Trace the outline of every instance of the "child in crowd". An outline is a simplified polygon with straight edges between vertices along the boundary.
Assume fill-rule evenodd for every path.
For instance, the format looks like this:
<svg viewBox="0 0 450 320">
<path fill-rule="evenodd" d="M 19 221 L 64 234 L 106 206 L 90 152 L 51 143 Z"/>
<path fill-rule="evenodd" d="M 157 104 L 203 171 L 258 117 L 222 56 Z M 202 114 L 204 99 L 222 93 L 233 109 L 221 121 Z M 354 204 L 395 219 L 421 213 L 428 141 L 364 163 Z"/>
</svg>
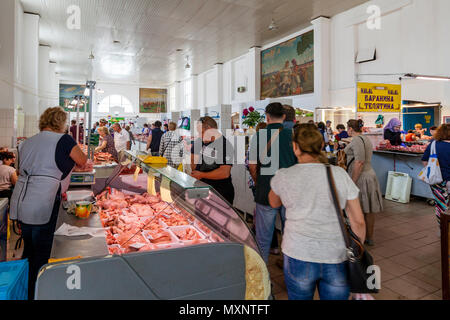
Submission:
<svg viewBox="0 0 450 320">
<path fill-rule="evenodd" d="M 349 137 L 349 136 L 344 125 L 343 124 L 339 124 L 336 128 L 338 131 L 339 132 L 335 137 L 336 142 L 335 143 L 335 150 L 340 150 L 344 148 L 345 148 L 345 144 L 341 141 L 344 139 L 350 138 Z"/>
</svg>

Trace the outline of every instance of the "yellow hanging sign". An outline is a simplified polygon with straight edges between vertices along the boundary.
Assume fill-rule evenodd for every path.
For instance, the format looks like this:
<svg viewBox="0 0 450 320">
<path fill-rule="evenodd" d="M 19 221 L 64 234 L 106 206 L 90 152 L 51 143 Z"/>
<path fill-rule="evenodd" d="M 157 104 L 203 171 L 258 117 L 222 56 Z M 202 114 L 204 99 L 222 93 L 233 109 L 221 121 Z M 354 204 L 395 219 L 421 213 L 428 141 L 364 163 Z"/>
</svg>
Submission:
<svg viewBox="0 0 450 320">
<path fill-rule="evenodd" d="M 401 85 L 370 83 L 358 83 L 357 88 L 357 112 L 395 113 L 401 113 Z"/>
</svg>

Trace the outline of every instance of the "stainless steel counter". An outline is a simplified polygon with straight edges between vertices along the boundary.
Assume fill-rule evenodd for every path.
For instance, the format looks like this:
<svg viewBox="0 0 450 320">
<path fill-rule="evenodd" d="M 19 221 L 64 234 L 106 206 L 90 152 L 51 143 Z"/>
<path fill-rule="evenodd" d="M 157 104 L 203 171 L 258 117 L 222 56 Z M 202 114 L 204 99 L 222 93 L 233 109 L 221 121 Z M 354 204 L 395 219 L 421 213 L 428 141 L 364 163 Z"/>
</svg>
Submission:
<svg viewBox="0 0 450 320">
<path fill-rule="evenodd" d="M 52 250 L 50 258 L 55 259 L 59 259 L 80 256 L 84 258 L 89 257 L 104 256 L 109 254 L 106 242 L 106 237 L 101 237 L 81 236 L 75 237 L 55 236 L 53 242 Z M 86 220 L 79 219 L 73 215 L 67 213 L 67 211 L 61 206 L 57 222 L 56 231 L 64 223 L 78 227 L 89 227 L 100 228 L 102 227 L 99 215 L 97 214 L 92 214 L 90 218 Z"/>
<path fill-rule="evenodd" d="M 95 172 L 96 170 L 96 176 L 95 174 L 96 179 L 101 178 L 107 178 L 111 176 L 115 169 L 118 165 L 119 164 L 115 163 L 114 164 L 99 166 L 94 166 Z"/>
</svg>

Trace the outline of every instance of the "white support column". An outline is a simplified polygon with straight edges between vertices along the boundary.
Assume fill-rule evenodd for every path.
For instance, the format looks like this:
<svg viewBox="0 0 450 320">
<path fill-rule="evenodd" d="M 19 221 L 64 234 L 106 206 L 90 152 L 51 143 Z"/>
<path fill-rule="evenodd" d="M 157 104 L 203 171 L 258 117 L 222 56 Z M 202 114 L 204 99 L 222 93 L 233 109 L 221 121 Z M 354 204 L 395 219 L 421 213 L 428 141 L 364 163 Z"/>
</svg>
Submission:
<svg viewBox="0 0 450 320">
<path fill-rule="evenodd" d="M 24 13 L 23 30 L 23 55 L 22 84 L 24 88 L 23 101 L 25 116 L 25 136 L 30 137 L 38 132 L 37 124 L 39 112 L 39 101 L 38 97 L 39 85 L 39 78 L 38 74 L 39 64 L 39 16 L 35 14 L 30 14 Z"/>
<path fill-rule="evenodd" d="M 49 102 L 51 107 L 58 106 L 59 104 L 59 77 L 56 73 L 56 64 L 54 63 L 50 63 L 49 66 L 49 82 L 50 88 L 49 86 L 50 94 L 50 100 Z M 93 95 L 94 100 L 96 97 L 96 93 L 94 90 Z"/>
<path fill-rule="evenodd" d="M 0 147 L 3 146 L 14 147 L 15 133 L 15 92 L 14 88 L 15 72 L 15 27 L 16 9 L 14 0 L 2 0 L 0 3 L 0 98 Z"/>
<path fill-rule="evenodd" d="M 192 79 L 192 84 L 191 89 L 192 87 L 192 94 L 191 92 L 192 98 L 192 109 L 197 109 L 201 106 L 199 106 L 198 89 L 198 75 L 194 75 L 190 78 Z"/>
<path fill-rule="evenodd" d="M 248 82 L 248 95 L 251 101 L 255 101 L 260 100 L 261 96 L 261 47 L 252 47 L 249 51 L 248 63 L 250 79 L 249 77 Z"/>
<path fill-rule="evenodd" d="M 50 103 L 50 93 L 51 89 L 50 78 L 50 65 L 49 61 L 50 53 L 50 47 L 41 45 L 39 47 L 39 108 L 39 115 L 43 113 L 47 108 L 51 106 Z"/>
<path fill-rule="evenodd" d="M 320 17 L 311 22 L 314 27 L 314 88 L 317 103 L 317 107 L 327 107 L 330 103 L 330 61 L 331 57 L 330 52 L 330 18 Z"/>
</svg>

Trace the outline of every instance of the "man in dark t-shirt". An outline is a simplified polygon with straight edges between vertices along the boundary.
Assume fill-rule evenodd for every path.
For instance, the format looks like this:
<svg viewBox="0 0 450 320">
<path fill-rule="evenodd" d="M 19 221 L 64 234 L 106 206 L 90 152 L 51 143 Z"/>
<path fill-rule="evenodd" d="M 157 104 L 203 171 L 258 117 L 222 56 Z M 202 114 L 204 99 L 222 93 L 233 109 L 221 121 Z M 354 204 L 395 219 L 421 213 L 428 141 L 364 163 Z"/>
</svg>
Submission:
<svg viewBox="0 0 450 320">
<path fill-rule="evenodd" d="M 231 170 L 234 159 L 234 150 L 232 145 L 218 130 L 216 121 L 209 117 L 204 117 L 200 119 L 200 123 L 197 128 L 199 134 L 202 139 L 197 139 L 192 147 L 192 154 L 194 166 L 191 175 L 195 178 L 210 185 L 226 200 L 233 205 L 235 195 L 231 177 Z"/>
</svg>

